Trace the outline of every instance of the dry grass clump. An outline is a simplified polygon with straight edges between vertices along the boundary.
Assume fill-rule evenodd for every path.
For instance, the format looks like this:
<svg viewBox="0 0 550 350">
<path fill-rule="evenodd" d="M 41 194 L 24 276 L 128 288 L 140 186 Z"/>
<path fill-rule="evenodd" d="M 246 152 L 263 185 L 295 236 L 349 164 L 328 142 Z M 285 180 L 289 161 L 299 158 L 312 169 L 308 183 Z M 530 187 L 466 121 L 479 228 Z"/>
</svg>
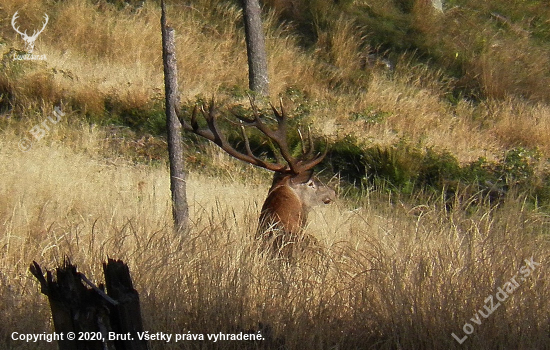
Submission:
<svg viewBox="0 0 550 350">
<path fill-rule="evenodd" d="M 489 40 L 475 65 L 472 69 L 474 73 L 479 75 L 484 92 L 487 96 L 502 99 L 512 95 L 525 97 L 537 101 L 547 101 L 550 97 L 548 89 L 550 78 L 546 69 L 550 64 L 547 51 L 535 46 L 526 38 L 520 42 L 515 37 L 513 46 L 509 38 L 496 37 Z"/>
<path fill-rule="evenodd" d="M 548 154 L 550 150 L 550 144 L 547 136 L 550 135 L 550 121 L 548 118 L 550 111 L 548 105 L 539 103 L 531 106 L 526 105 L 520 101 L 514 100 L 508 100 L 503 103 L 491 103 L 489 109 L 492 111 L 490 119 L 494 124 L 494 128 L 497 135 L 506 148 L 510 148 L 518 145 L 532 149 L 540 149 L 544 154 Z"/>
</svg>

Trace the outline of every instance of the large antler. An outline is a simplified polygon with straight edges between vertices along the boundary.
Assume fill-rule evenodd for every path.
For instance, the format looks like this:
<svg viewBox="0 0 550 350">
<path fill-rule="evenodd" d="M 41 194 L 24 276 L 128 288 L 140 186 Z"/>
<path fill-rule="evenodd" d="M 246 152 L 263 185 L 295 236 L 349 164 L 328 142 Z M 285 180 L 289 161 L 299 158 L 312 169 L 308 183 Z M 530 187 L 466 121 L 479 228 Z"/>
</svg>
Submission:
<svg viewBox="0 0 550 350">
<path fill-rule="evenodd" d="M 223 134 L 219 131 L 216 120 L 217 112 L 214 105 L 213 99 L 207 112 L 202 106 L 200 109 L 208 125 L 208 129 L 200 129 L 197 122 L 196 117 L 199 107 L 195 106 L 191 118 L 190 124 L 182 118 L 178 112 L 178 117 L 184 129 L 192 132 L 213 142 L 233 157 L 251 164 L 273 171 L 284 173 L 299 174 L 311 169 L 321 162 L 328 152 L 328 146 L 324 153 L 313 156 L 313 141 L 309 132 L 308 133 L 309 143 L 307 152 L 302 138 L 302 155 L 299 159 L 292 156 L 287 141 L 287 118 L 281 99 L 280 104 L 281 113 L 271 104 L 270 104 L 277 121 L 277 128 L 274 130 L 262 121 L 262 117 L 251 98 L 251 105 L 254 118 L 250 119 L 243 116 L 235 115 L 241 122 L 241 128 L 246 150 L 246 154 L 240 152 L 233 148 L 227 141 Z M 282 157 L 287 164 L 279 162 L 275 163 L 267 162 L 253 154 L 249 142 L 244 126 L 255 127 L 276 144 Z"/>
<path fill-rule="evenodd" d="M 328 152 L 328 146 L 323 154 L 319 154 L 312 158 L 313 154 L 313 141 L 308 130 L 308 146 L 309 150 L 306 150 L 301 133 L 300 134 L 302 145 L 302 154 L 300 158 L 296 158 L 292 156 L 288 145 L 287 138 L 288 133 L 287 126 L 287 117 L 281 98 L 280 101 L 280 112 L 270 102 L 270 106 L 277 120 L 277 127 L 274 131 L 264 123 L 261 118 L 264 116 L 259 113 L 252 99 L 250 101 L 254 118 L 249 119 L 242 116 L 236 115 L 238 119 L 245 123 L 245 125 L 255 127 L 277 144 L 281 155 L 288 164 L 290 172 L 297 174 L 310 170 L 322 161 Z"/>
</svg>

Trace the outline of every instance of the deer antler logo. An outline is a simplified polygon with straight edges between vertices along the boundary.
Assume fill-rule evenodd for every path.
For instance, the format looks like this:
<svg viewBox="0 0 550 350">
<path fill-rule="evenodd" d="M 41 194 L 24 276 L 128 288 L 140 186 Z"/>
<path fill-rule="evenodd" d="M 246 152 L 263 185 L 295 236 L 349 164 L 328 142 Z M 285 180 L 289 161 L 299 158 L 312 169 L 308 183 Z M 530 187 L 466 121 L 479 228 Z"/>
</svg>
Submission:
<svg viewBox="0 0 550 350">
<path fill-rule="evenodd" d="M 18 15 L 18 11 L 16 11 L 12 18 L 12 26 L 17 33 L 20 34 L 25 42 L 26 48 L 28 52 L 32 54 L 34 49 L 34 45 L 39 33 L 40 35 L 45 28 L 48 22 L 49 18 L 47 14 L 44 15 L 45 22 L 44 23 L 42 28 L 38 31 L 34 31 L 32 36 L 27 35 L 26 30 L 24 31 L 26 32 L 21 32 L 17 26 L 16 25 L 16 21 L 19 16 Z"/>
</svg>

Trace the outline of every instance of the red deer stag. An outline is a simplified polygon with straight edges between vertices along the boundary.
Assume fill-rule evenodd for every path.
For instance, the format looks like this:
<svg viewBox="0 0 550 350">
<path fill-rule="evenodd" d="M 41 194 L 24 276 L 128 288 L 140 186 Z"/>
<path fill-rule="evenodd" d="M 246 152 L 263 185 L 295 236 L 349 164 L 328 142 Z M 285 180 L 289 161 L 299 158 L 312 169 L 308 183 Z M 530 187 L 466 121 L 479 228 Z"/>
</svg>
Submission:
<svg viewBox="0 0 550 350">
<path fill-rule="evenodd" d="M 274 130 L 264 122 L 260 113 L 252 100 L 253 119 L 236 115 L 240 122 L 246 153 L 239 152 L 232 146 L 218 129 L 216 116 L 217 112 L 212 101 L 208 111 L 201 107 L 201 111 L 208 125 L 208 129 L 200 129 L 197 120 L 198 107 L 195 106 L 189 123 L 179 116 L 180 121 L 184 129 L 212 141 L 230 155 L 240 160 L 275 172 L 272 184 L 261 210 L 258 229 L 256 237 L 262 239 L 266 244 L 266 248 L 271 249 L 273 253 L 288 258 L 292 257 L 296 246 L 302 247 L 316 240 L 313 236 L 305 236 L 303 232 L 309 211 L 313 206 L 330 203 L 335 197 L 335 191 L 321 183 L 313 174 L 313 168 L 323 160 L 327 153 L 328 147 L 323 154 L 314 154 L 312 137 L 308 132 L 308 150 L 302 138 L 302 154 L 298 157 L 292 156 L 287 140 L 287 117 L 281 101 L 280 112 L 274 106 L 270 104 L 277 122 L 277 126 Z M 244 126 L 256 128 L 278 147 L 279 159 L 275 164 L 254 156 Z"/>
</svg>

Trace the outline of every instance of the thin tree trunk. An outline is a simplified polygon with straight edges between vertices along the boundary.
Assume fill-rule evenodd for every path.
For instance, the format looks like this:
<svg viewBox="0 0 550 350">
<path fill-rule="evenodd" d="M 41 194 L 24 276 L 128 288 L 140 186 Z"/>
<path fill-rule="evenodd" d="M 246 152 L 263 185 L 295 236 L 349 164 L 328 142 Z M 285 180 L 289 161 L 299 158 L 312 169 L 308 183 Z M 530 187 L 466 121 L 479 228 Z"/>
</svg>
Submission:
<svg viewBox="0 0 550 350">
<path fill-rule="evenodd" d="M 267 63 L 267 56 L 265 46 L 265 36 L 262 28 L 261 15 L 261 9 L 259 4 L 259 0 L 242 0 L 243 4 L 243 15 L 244 19 L 246 40 L 249 71 L 249 88 L 253 91 L 264 96 L 269 96 L 269 85 Z"/>
<path fill-rule="evenodd" d="M 182 127 L 176 115 L 176 109 L 178 101 L 177 66 L 175 48 L 174 30 L 166 25 L 166 18 L 164 1 L 161 2 L 162 12 L 161 20 L 164 70 L 166 109 L 167 130 L 168 136 L 168 146 L 170 169 L 170 185 L 172 196 L 172 205 L 175 228 L 177 232 L 181 232 L 187 227 L 188 217 L 188 205 L 186 195 L 186 175 L 184 165 L 183 147 L 181 137 L 181 131 Z"/>
</svg>

